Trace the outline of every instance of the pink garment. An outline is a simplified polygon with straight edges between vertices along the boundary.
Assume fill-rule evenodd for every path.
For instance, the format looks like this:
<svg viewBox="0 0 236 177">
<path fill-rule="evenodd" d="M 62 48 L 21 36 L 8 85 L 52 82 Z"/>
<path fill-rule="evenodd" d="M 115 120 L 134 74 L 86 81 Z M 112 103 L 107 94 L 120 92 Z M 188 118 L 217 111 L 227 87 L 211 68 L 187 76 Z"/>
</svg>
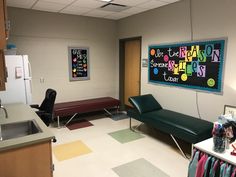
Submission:
<svg viewBox="0 0 236 177">
<path fill-rule="evenodd" d="M 231 177 L 235 177 L 236 173 L 236 168 L 234 168 L 233 173 L 232 171 Z"/>
<path fill-rule="evenodd" d="M 195 177 L 203 177 L 204 175 L 204 167 L 206 162 L 208 158 L 208 155 L 204 154 L 200 159 L 198 162 L 196 172 Z"/>
</svg>

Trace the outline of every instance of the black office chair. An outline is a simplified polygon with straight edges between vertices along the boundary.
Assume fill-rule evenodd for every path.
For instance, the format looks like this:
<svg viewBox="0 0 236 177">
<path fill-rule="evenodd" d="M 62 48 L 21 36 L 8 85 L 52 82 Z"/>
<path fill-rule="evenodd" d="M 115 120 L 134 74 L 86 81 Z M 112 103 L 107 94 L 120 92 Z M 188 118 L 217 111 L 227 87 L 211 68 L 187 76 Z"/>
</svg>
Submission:
<svg viewBox="0 0 236 177">
<path fill-rule="evenodd" d="M 46 92 L 45 97 L 43 101 L 40 106 L 36 104 L 32 105 L 29 105 L 33 108 L 39 109 L 37 110 L 39 111 L 35 111 L 37 114 L 48 127 L 51 122 L 53 118 L 53 110 L 56 97 L 56 93 L 57 94 L 55 90 L 51 89 L 47 89 Z"/>
</svg>

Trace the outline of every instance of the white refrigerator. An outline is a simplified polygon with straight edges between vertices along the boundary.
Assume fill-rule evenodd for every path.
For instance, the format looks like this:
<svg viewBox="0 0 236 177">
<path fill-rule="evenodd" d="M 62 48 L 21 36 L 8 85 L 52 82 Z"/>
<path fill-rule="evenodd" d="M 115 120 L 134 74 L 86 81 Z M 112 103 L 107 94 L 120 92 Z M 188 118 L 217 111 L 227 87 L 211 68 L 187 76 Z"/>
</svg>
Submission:
<svg viewBox="0 0 236 177">
<path fill-rule="evenodd" d="M 7 71 L 7 75 L 6 90 L 4 91 L 0 91 L 0 98 L 3 104 L 16 103 L 18 103 L 31 104 L 32 100 L 31 73 L 31 67 L 27 55 L 5 55 L 5 62 Z"/>
</svg>

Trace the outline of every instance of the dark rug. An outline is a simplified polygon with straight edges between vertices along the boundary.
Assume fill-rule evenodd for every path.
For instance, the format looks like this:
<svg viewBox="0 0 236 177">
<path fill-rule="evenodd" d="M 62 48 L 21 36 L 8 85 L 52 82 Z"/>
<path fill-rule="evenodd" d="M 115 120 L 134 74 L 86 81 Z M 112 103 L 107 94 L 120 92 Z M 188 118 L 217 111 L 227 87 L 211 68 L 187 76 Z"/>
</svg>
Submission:
<svg viewBox="0 0 236 177">
<path fill-rule="evenodd" d="M 90 127 L 88 126 L 93 126 L 93 124 L 88 121 L 84 119 L 80 119 L 82 120 L 78 120 L 71 122 L 67 125 L 66 126 L 69 130 L 73 130 L 81 128 Z"/>
</svg>

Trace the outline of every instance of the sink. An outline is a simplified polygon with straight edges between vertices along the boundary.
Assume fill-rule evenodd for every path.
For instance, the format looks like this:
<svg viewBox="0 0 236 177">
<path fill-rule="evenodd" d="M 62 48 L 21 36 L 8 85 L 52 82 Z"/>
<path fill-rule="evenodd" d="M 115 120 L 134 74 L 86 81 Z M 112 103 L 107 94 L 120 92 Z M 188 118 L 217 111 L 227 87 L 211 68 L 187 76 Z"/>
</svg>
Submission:
<svg viewBox="0 0 236 177">
<path fill-rule="evenodd" d="M 2 141 L 15 138 L 22 137 L 30 135 L 35 134 L 42 132 L 42 131 L 39 127 L 36 121 L 34 120 L 28 120 L 26 121 L 18 122 L 3 124 L 0 125 L 0 141 Z"/>
</svg>

